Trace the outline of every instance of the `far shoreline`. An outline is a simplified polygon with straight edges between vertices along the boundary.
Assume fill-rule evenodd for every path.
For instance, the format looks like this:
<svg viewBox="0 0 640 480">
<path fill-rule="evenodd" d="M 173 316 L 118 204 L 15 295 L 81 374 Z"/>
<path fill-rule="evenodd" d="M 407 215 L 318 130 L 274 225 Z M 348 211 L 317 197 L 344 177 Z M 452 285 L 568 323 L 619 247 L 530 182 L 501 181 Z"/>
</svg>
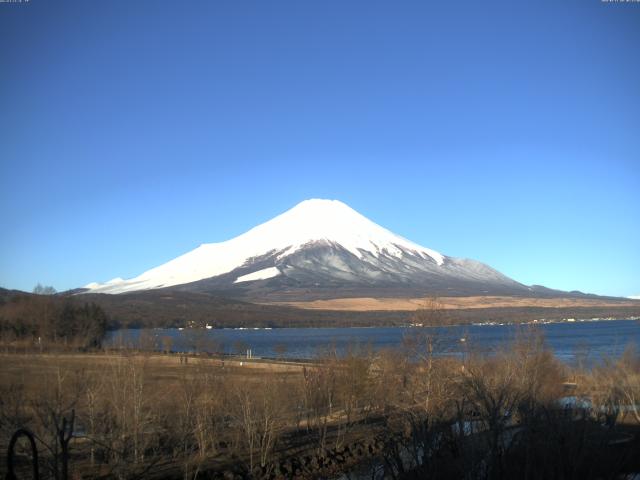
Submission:
<svg viewBox="0 0 640 480">
<path fill-rule="evenodd" d="M 123 330 L 144 330 L 213 331 L 222 331 L 226 330 L 237 331 L 260 331 L 283 330 L 300 330 L 309 329 L 318 330 L 325 329 L 329 330 L 344 329 L 364 329 L 387 328 L 407 329 L 418 328 L 434 328 L 467 327 L 472 326 L 476 327 L 505 326 L 542 325 L 572 323 L 592 323 L 616 321 L 640 321 L 640 316 L 632 316 L 628 317 L 582 318 L 570 318 L 558 320 L 550 319 L 531 320 L 527 321 L 493 322 L 455 323 L 436 325 L 406 324 L 402 325 L 393 324 L 367 325 L 325 326 L 292 326 L 256 327 L 216 327 L 208 328 L 204 326 L 192 326 L 178 327 L 174 326 L 160 327 L 133 326 L 129 327 L 125 326 L 114 328 L 108 328 L 107 331 L 112 332 Z"/>
</svg>

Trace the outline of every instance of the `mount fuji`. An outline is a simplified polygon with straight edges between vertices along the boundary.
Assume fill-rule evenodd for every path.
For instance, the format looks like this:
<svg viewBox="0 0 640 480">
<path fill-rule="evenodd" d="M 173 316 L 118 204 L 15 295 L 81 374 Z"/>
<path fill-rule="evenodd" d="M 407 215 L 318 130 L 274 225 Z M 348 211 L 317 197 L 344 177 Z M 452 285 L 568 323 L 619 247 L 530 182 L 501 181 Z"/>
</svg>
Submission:
<svg viewBox="0 0 640 480">
<path fill-rule="evenodd" d="M 509 278 L 489 266 L 474 260 L 453 258 L 412 242 L 376 224 L 340 201 L 314 199 L 301 202 L 293 208 L 231 240 L 219 243 L 204 244 L 185 254 L 128 280 L 117 278 L 105 283 L 92 283 L 84 287 L 84 293 L 117 294 L 162 289 L 192 292 L 218 293 L 254 299 L 301 299 L 385 295 L 389 296 L 434 295 L 464 296 L 469 295 L 530 295 L 553 291 L 539 287 L 528 287 Z"/>
</svg>

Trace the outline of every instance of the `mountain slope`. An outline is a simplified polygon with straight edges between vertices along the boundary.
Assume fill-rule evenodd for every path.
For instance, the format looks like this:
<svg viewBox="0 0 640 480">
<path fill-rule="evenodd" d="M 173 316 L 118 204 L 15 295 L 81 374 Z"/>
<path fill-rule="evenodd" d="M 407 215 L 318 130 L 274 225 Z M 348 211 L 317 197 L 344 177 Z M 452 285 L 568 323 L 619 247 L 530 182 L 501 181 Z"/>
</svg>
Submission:
<svg viewBox="0 0 640 480">
<path fill-rule="evenodd" d="M 333 200 L 307 200 L 269 221 L 229 241 L 202 245 L 192 251 L 129 280 L 115 279 L 102 284 L 94 283 L 85 287 L 89 292 L 115 294 L 143 290 L 171 288 L 185 291 L 235 293 L 257 297 L 279 298 L 300 295 L 323 297 L 330 295 L 360 295 L 364 292 L 411 295 L 417 292 L 457 295 L 492 294 L 531 294 L 532 289 L 509 278 L 488 266 L 477 261 L 448 257 L 403 238 L 376 224 L 341 202 Z"/>
</svg>

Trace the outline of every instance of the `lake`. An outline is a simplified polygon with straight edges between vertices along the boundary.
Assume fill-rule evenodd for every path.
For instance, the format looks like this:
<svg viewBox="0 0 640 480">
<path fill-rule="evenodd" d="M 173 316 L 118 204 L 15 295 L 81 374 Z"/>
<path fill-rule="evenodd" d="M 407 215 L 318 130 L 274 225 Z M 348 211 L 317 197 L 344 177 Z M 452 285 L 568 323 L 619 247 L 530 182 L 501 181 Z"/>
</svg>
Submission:
<svg viewBox="0 0 640 480">
<path fill-rule="evenodd" d="M 172 351 L 223 351 L 227 353 L 246 352 L 249 348 L 254 357 L 279 357 L 291 359 L 311 359 L 331 348 L 342 354 L 351 348 L 376 350 L 394 348 L 402 346 L 404 338 L 420 329 L 405 327 L 372 327 L 368 328 L 298 328 L 252 329 L 125 329 L 108 332 L 107 345 L 113 346 L 142 344 L 160 349 L 162 345 L 170 345 Z M 620 355 L 627 345 L 631 344 L 640 349 L 640 320 L 608 320 L 562 323 L 536 324 L 533 328 L 543 334 L 548 346 L 554 351 L 558 358 L 572 364 L 580 359 L 591 363 L 606 357 L 615 357 Z M 530 325 L 521 326 L 509 325 L 472 325 L 423 329 L 437 334 L 439 351 L 444 354 L 460 354 L 470 350 L 490 353 L 512 341 L 519 332 L 528 332 Z"/>
</svg>

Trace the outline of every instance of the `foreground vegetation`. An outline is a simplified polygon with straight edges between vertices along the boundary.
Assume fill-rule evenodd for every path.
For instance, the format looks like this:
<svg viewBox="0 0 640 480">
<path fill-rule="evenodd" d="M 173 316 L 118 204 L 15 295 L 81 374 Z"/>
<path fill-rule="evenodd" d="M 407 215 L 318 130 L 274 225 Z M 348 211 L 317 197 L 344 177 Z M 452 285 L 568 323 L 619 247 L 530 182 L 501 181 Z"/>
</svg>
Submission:
<svg viewBox="0 0 640 480">
<path fill-rule="evenodd" d="M 555 359 L 536 330 L 526 330 L 506 349 L 488 357 L 474 354 L 472 346 L 462 358 L 441 355 L 439 338 L 431 335 L 431 329 L 414 329 L 401 350 L 383 352 L 353 351 L 341 358 L 330 352 L 312 364 L 250 362 L 233 358 L 126 351 L 84 353 L 4 353 L 0 359 L 0 442 L 4 452 L 10 437 L 18 428 L 27 428 L 36 435 L 42 478 L 63 478 L 66 464 L 71 478 L 330 478 L 346 472 L 354 478 L 580 478 L 614 478 L 623 473 L 640 471 L 637 459 L 640 392 L 640 357 L 630 349 L 617 361 L 604 362 L 591 370 L 570 369 Z M 29 455 L 22 441 L 18 445 L 19 470 L 29 470 Z"/>
</svg>

